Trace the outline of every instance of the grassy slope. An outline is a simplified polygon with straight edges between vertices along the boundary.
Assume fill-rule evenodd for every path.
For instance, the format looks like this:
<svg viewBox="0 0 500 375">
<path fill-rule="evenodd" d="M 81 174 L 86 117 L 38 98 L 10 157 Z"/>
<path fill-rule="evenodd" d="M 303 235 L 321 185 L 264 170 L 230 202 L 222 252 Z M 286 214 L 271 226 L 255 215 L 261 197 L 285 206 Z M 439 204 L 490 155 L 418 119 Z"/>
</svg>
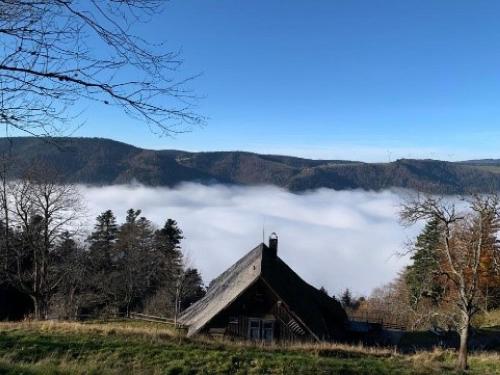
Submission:
<svg viewBox="0 0 500 375">
<path fill-rule="evenodd" d="M 50 323 L 0 323 L 0 373 L 48 374 L 119 373 L 194 374 L 426 374 L 453 374 L 454 353 L 443 351 L 425 352 L 409 356 L 400 355 L 384 349 L 378 350 L 338 345 L 309 345 L 285 348 L 209 342 L 201 340 L 188 340 L 176 338 L 170 331 L 160 326 L 117 322 L 104 324 Z M 500 356 L 493 354 L 478 354 L 473 356 L 471 374 L 500 374 Z"/>
<path fill-rule="evenodd" d="M 486 312 L 478 316 L 476 319 L 477 320 L 476 325 L 477 325 L 483 328 L 497 329 L 500 330 L 500 309 L 496 309 L 498 310 L 494 310 L 487 312 Z"/>
</svg>

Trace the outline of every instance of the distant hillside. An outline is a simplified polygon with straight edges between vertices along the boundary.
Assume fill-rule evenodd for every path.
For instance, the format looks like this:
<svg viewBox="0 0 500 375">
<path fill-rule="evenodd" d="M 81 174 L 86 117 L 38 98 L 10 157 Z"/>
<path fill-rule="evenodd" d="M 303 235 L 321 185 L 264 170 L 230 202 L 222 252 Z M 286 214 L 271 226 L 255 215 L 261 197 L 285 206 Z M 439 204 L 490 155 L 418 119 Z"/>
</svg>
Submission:
<svg viewBox="0 0 500 375">
<path fill-rule="evenodd" d="M 23 165 L 35 163 L 42 160 L 50 163 L 63 173 L 68 181 L 100 185 L 129 183 L 134 181 L 153 186 L 170 186 L 187 181 L 206 183 L 226 183 L 248 185 L 271 184 L 294 191 L 301 191 L 318 188 L 379 190 L 392 187 L 417 189 L 422 191 L 438 193 L 461 193 L 496 190 L 500 189 L 500 161 L 491 159 L 474 161 L 454 162 L 404 159 L 389 163 L 369 163 L 333 160 L 312 160 L 286 156 L 264 155 L 246 152 L 204 152 L 196 153 L 172 150 L 153 151 L 143 149 L 109 139 L 87 138 L 56 138 L 48 142 L 38 138 L 0 138 L 0 153 L 11 152 L 16 161 L 16 174 L 21 171 Z"/>
</svg>

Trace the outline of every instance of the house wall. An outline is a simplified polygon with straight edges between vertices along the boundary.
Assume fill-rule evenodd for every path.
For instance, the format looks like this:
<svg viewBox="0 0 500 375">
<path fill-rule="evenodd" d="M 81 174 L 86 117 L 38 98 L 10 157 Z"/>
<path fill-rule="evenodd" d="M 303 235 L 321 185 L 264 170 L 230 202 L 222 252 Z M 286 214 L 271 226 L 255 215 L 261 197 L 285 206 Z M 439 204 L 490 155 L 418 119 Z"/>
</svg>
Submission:
<svg viewBox="0 0 500 375">
<path fill-rule="evenodd" d="M 276 316 L 276 309 L 278 301 L 276 297 L 260 279 L 256 283 L 249 288 L 231 304 L 212 319 L 204 328 L 203 333 L 211 335 L 221 336 L 238 339 L 249 339 L 249 321 L 252 319 L 258 319 L 268 322 L 273 321 L 273 341 L 300 341 L 308 339 L 295 334 L 291 330 L 280 318 Z"/>
</svg>

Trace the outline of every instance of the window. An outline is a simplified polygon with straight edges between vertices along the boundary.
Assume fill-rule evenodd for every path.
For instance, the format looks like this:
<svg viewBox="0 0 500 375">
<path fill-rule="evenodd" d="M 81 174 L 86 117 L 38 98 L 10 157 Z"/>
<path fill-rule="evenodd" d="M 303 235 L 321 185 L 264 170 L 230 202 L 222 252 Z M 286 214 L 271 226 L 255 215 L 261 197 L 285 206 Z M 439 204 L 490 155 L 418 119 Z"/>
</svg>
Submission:
<svg viewBox="0 0 500 375">
<path fill-rule="evenodd" d="M 250 340 L 259 341 L 272 342 L 274 337 L 274 320 L 264 320 L 253 318 L 249 319 L 249 320 L 249 327 L 248 336 Z"/>
</svg>

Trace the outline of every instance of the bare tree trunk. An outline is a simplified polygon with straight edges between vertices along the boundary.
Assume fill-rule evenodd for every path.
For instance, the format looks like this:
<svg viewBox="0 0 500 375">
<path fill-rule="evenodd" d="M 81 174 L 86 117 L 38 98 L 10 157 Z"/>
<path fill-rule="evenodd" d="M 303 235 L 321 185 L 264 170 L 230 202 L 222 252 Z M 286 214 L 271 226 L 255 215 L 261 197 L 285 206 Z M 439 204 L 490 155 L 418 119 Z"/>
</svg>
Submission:
<svg viewBox="0 0 500 375">
<path fill-rule="evenodd" d="M 176 283 L 175 300 L 174 321 L 175 327 L 177 327 L 178 322 L 178 318 L 180 314 L 182 299 L 183 290 L 185 274 L 184 270 L 181 270 L 180 274 L 177 277 Z"/>
<path fill-rule="evenodd" d="M 78 303 L 76 299 L 76 288 L 72 287 L 71 287 L 69 292 L 69 296 L 68 300 L 66 304 L 66 311 L 65 313 L 67 317 L 67 319 L 72 320 L 77 320 L 78 310 Z"/>
<path fill-rule="evenodd" d="M 80 310 L 79 302 L 78 302 L 74 304 L 74 307 L 72 317 L 73 320 L 76 321 L 79 319 L 79 308 Z"/>
<path fill-rule="evenodd" d="M 40 320 L 40 304 L 38 298 L 35 296 L 31 296 L 31 298 L 33 302 L 33 309 L 34 319 L 36 320 Z"/>
<path fill-rule="evenodd" d="M 458 369 L 463 371 L 468 368 L 468 351 L 469 337 L 470 323 L 470 319 L 467 313 L 463 313 L 463 321 L 464 319 L 463 325 L 460 330 L 460 345 L 459 349 L 457 365 Z"/>
<path fill-rule="evenodd" d="M 126 317 L 129 318 L 130 318 L 130 302 L 131 301 L 127 302 L 126 307 Z"/>
<path fill-rule="evenodd" d="M 132 297 L 128 296 L 127 296 L 125 300 L 126 304 L 126 309 L 125 313 L 127 318 L 131 317 L 130 316 L 130 306 L 132 301 Z"/>
<path fill-rule="evenodd" d="M 5 156 L 3 161 L 2 159 L 2 171 L 0 175 L 2 187 L 1 193 L 2 213 L 4 224 L 4 231 L 3 252 L 2 256 L 5 257 L 2 259 L 4 266 L 4 271 L 6 271 L 8 266 L 8 259 L 10 251 L 10 246 L 9 231 L 10 227 L 9 216 L 8 196 L 7 189 L 8 189 L 7 182 L 7 162 Z"/>
<path fill-rule="evenodd" d="M 49 313 L 50 299 L 46 296 L 44 296 L 43 299 L 43 304 L 42 319 L 44 320 L 48 320 L 49 318 Z"/>
<path fill-rule="evenodd" d="M 47 320 L 48 318 L 48 303 L 44 297 L 36 296 L 32 296 L 33 303 L 34 309 L 34 319 L 37 320 Z"/>
<path fill-rule="evenodd" d="M 174 317 L 174 321 L 175 327 L 177 327 L 177 323 L 179 312 L 179 298 L 180 300 L 179 292 L 178 288 L 176 288 L 175 299 Z"/>
</svg>

